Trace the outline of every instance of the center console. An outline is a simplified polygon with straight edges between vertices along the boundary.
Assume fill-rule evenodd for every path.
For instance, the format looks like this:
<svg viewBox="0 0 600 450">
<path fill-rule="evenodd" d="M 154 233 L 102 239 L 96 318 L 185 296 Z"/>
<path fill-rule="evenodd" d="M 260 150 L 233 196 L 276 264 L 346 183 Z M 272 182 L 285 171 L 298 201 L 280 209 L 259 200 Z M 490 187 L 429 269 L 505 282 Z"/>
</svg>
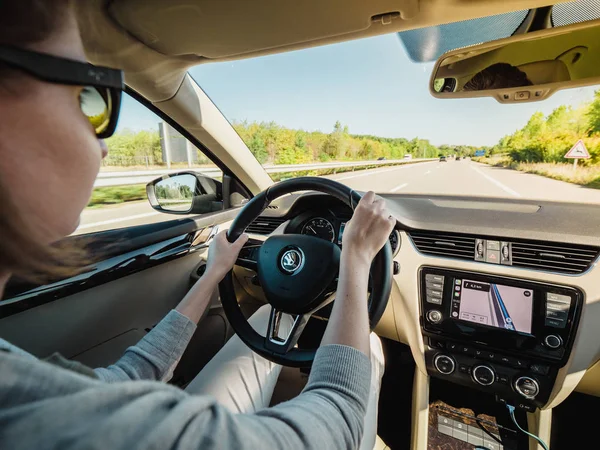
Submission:
<svg viewBox="0 0 600 450">
<path fill-rule="evenodd" d="M 426 346 L 425 356 L 429 375 L 494 394 L 498 400 L 507 402 L 527 411 L 533 411 L 547 403 L 559 368 L 565 365 L 570 354 L 580 314 L 583 296 L 579 290 L 570 287 L 545 284 L 518 279 L 492 276 L 484 274 L 429 267 L 423 267 L 420 272 L 421 327 Z"/>
</svg>

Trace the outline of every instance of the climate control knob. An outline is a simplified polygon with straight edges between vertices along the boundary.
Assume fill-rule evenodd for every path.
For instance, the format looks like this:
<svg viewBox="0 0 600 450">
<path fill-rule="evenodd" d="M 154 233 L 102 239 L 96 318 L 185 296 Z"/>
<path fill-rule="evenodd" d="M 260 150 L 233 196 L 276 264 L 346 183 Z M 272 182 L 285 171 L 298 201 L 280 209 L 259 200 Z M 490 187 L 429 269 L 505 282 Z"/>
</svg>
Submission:
<svg viewBox="0 0 600 450">
<path fill-rule="evenodd" d="M 435 356 L 434 361 L 434 365 L 437 371 L 445 375 L 451 375 L 455 370 L 456 365 L 455 364 L 454 359 L 446 355 L 441 354 Z"/>
<path fill-rule="evenodd" d="M 539 386 L 536 380 L 527 376 L 523 376 L 518 378 L 515 382 L 514 386 L 516 391 L 524 397 L 528 399 L 534 399 L 538 395 L 539 391 Z"/>
<path fill-rule="evenodd" d="M 438 310 L 430 310 L 427 314 L 427 318 L 430 323 L 436 324 L 441 322 L 443 317 L 441 312 Z"/>
<path fill-rule="evenodd" d="M 494 383 L 495 379 L 495 373 L 492 368 L 486 365 L 478 365 L 472 369 L 472 374 L 474 381 L 483 386 L 488 386 Z"/>
</svg>

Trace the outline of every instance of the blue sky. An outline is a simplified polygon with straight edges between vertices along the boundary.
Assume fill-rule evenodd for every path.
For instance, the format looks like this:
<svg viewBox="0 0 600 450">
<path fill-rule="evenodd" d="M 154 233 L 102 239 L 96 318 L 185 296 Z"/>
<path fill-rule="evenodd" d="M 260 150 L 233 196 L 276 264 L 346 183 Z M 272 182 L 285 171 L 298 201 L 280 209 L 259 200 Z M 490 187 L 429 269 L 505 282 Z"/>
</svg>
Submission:
<svg viewBox="0 0 600 450">
<path fill-rule="evenodd" d="M 592 98 L 595 87 L 573 89 L 559 92 L 546 101 L 513 105 L 501 105 L 492 98 L 443 100 L 433 98 L 428 92 L 428 82 L 434 63 L 414 63 L 409 59 L 403 46 L 397 36 L 393 34 L 361 40 L 270 56 L 233 62 L 206 64 L 191 69 L 191 74 L 230 121 L 274 121 L 286 127 L 329 132 L 337 119 L 348 127 L 352 134 L 369 134 L 387 137 L 426 138 L 436 145 L 493 145 L 503 136 L 521 128 L 533 113 L 541 111 L 547 114 L 561 104 L 577 105 Z M 143 129 L 147 128 L 156 129 L 156 118 L 150 113 L 146 113 L 130 99 L 126 98 L 119 128 Z"/>
</svg>

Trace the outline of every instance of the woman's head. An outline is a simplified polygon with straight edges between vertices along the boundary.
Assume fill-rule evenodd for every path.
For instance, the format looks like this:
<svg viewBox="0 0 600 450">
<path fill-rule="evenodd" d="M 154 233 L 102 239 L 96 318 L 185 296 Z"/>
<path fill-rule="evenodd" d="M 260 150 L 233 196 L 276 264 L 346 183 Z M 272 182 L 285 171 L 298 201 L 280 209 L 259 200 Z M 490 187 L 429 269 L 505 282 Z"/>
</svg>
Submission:
<svg viewBox="0 0 600 450">
<path fill-rule="evenodd" d="M 78 224 L 80 214 L 88 202 L 106 147 L 98 139 L 89 119 L 83 114 L 80 102 L 83 87 L 79 85 L 47 82 L 9 64 L 3 64 L 0 57 L 0 176 L 0 187 L 3 199 L 0 208 L 0 273 L 10 271 L 25 275 L 30 271 L 52 273 L 56 261 L 46 261 L 61 258 L 47 246 L 74 231 Z M 69 0 L 8 0 L 0 2 L 0 46 L 8 46 L 85 62 L 85 56 L 74 15 Z"/>
</svg>

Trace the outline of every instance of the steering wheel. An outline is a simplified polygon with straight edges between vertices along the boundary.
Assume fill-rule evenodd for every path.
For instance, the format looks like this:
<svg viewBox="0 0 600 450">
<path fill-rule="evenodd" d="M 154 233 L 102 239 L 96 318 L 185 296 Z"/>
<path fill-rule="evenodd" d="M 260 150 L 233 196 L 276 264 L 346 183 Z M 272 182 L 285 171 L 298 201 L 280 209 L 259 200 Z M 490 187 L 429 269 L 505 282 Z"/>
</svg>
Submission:
<svg viewBox="0 0 600 450">
<path fill-rule="evenodd" d="M 313 236 L 294 234 L 270 235 L 258 250 L 257 267 L 259 281 L 268 302 L 272 307 L 266 336 L 262 336 L 253 329 L 241 311 L 236 297 L 233 280 L 233 270 L 228 273 L 218 286 L 224 311 L 232 327 L 242 341 L 254 351 L 269 360 L 282 365 L 294 367 L 306 367 L 311 365 L 317 349 L 301 349 L 294 347 L 311 315 L 332 301 L 337 285 L 341 250 L 336 244 Z M 346 186 L 333 180 L 314 177 L 300 177 L 279 182 L 257 195 L 246 204 L 234 220 L 228 231 L 228 240 L 233 243 L 273 200 L 290 193 L 310 190 L 328 194 L 340 200 L 354 210 L 362 195 Z M 386 307 L 391 290 L 392 272 L 392 252 L 391 245 L 387 242 L 374 259 L 370 269 L 370 296 L 368 307 L 371 330 L 378 323 Z M 291 331 L 287 337 L 279 337 L 279 325 L 283 312 L 295 316 Z"/>
</svg>

